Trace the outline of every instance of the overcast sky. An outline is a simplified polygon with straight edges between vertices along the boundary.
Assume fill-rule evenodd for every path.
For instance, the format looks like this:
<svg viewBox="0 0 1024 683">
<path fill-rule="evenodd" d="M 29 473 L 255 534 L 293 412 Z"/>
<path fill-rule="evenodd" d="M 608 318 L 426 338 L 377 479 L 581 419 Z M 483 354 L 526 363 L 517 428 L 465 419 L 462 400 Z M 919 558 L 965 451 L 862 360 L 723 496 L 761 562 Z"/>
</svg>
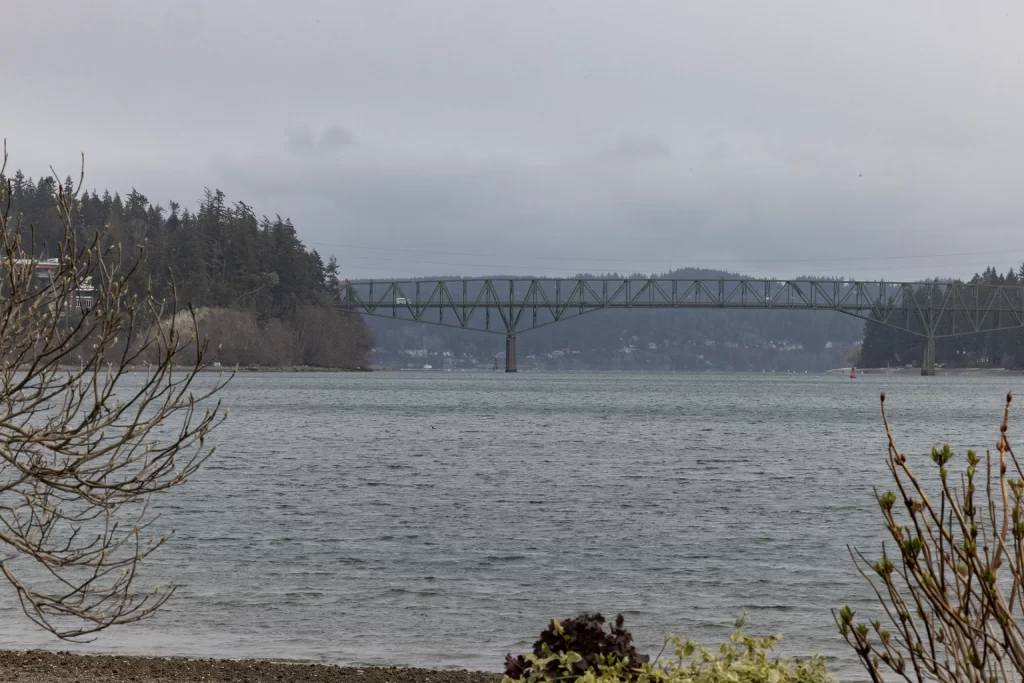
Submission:
<svg viewBox="0 0 1024 683">
<path fill-rule="evenodd" d="M 338 257 L 348 277 L 504 273 L 565 275 L 581 271 L 650 272 L 685 266 L 714 267 L 767 276 L 827 274 L 890 279 L 972 273 L 991 263 L 1003 270 L 1024 262 L 1024 40 L 1024 4 L 1014 1 L 832 1 L 452 0 L 282 2 L 278 0 L 93 0 L 86 2 L 33 0 L 4 6 L 2 50 L 4 93 L 0 125 L 15 166 L 36 177 L 52 163 L 62 175 L 75 170 L 79 151 L 87 155 L 87 186 L 128 192 L 134 187 L 156 202 L 194 204 L 204 187 L 219 188 L 264 214 L 291 216 L 307 246 Z"/>
</svg>

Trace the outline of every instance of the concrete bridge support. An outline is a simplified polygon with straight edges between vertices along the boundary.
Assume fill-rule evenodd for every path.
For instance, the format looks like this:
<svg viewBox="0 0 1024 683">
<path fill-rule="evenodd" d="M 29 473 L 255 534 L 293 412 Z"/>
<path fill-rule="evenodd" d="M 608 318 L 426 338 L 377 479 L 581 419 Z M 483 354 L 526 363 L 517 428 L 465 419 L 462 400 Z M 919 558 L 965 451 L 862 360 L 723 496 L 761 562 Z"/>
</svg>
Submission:
<svg viewBox="0 0 1024 683">
<path fill-rule="evenodd" d="M 930 336 L 925 338 L 922 357 L 921 372 L 922 376 L 935 376 L 935 338 Z"/>
<path fill-rule="evenodd" d="M 516 338 L 514 334 L 511 334 L 506 336 L 506 350 L 505 354 L 506 366 L 505 372 L 517 372 L 516 353 Z"/>
</svg>

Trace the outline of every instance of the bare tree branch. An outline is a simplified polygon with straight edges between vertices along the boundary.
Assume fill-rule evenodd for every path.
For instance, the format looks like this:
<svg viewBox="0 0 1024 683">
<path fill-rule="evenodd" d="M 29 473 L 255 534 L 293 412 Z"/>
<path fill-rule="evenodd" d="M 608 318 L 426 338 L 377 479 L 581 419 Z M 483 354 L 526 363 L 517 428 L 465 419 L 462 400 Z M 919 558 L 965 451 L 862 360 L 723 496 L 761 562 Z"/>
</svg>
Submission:
<svg viewBox="0 0 1024 683">
<path fill-rule="evenodd" d="M 119 248 L 101 232 L 81 242 L 73 227 L 84 173 L 71 194 L 57 182 L 57 213 L 65 233 L 55 263 L 40 264 L 33 232 L 11 215 L 12 187 L 7 179 L 0 183 L 0 571 L 16 592 L 24 611 L 33 622 L 63 639 L 80 639 L 114 625 L 135 622 L 153 613 L 174 593 L 174 587 L 142 592 L 136 582 L 140 564 L 168 538 L 144 539 L 156 517 L 149 509 L 150 496 L 185 483 L 215 450 L 205 440 L 226 415 L 215 395 L 229 379 L 220 377 L 199 387 L 195 377 L 208 367 L 209 345 L 198 336 L 194 310 L 179 311 L 177 301 L 155 301 L 147 283 L 140 283 L 139 265 L 146 253 L 126 264 Z M 142 379 L 126 375 L 143 360 L 147 363 Z M 0 180 L 8 161 L 5 141 Z"/>
</svg>

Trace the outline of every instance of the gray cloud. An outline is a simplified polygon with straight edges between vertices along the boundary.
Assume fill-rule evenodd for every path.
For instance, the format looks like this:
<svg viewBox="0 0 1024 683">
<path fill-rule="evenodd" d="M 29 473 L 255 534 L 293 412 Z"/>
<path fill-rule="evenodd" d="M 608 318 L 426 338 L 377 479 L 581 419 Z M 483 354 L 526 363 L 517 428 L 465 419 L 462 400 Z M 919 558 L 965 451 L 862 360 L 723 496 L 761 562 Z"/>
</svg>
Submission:
<svg viewBox="0 0 1024 683">
<path fill-rule="evenodd" d="M 564 275 L 582 271 L 657 272 L 684 265 L 710 265 L 763 275 L 829 274 L 891 277 L 894 262 L 902 270 L 916 267 L 922 244 L 931 244 L 935 234 L 954 234 L 977 215 L 968 196 L 956 189 L 956 174 L 933 173 L 924 183 L 943 196 L 941 211 L 927 192 L 894 182 L 888 173 L 872 178 L 853 172 L 874 164 L 820 168 L 817 178 L 799 172 L 802 159 L 764 154 L 732 160 L 715 142 L 693 157 L 721 159 L 696 171 L 675 159 L 656 164 L 610 166 L 599 156 L 536 163 L 496 158 L 415 157 L 365 149 L 340 163 L 300 160 L 284 165 L 258 159 L 224 158 L 214 164 L 218 178 L 244 196 L 258 196 L 271 204 L 299 207 L 294 216 L 311 246 L 337 255 L 351 276 L 513 272 Z M 956 257 L 923 261 L 944 273 L 957 262 Z M 923 253 L 944 253 L 956 249 L 946 240 Z M 969 233 L 957 246 L 972 251 Z"/>
<path fill-rule="evenodd" d="M 601 159 L 612 160 L 641 161 L 645 160 L 672 159 L 673 155 L 671 150 L 667 144 L 655 136 L 627 136 L 619 139 L 612 145 L 601 150 L 598 155 Z"/>
<path fill-rule="evenodd" d="M 287 130 L 286 134 L 288 142 L 288 148 L 291 153 L 300 156 L 307 156 L 313 154 L 316 149 L 316 144 L 312 132 L 306 127 L 300 127 Z"/>
<path fill-rule="evenodd" d="M 319 147 L 321 151 L 329 153 L 338 151 L 343 148 L 354 144 L 354 138 L 351 132 L 343 126 L 339 125 L 333 125 L 326 128 L 321 134 L 319 142 Z"/>
<path fill-rule="evenodd" d="M 80 149 L 87 153 L 89 187 L 138 188 L 152 198 L 194 199 L 204 186 L 217 186 L 265 213 L 291 215 L 308 244 L 337 255 L 354 275 L 489 271 L 491 264 L 562 273 L 577 269 L 649 270 L 689 264 L 782 275 L 812 272 L 895 278 L 942 274 L 967 275 L 991 261 L 1003 269 L 1024 259 L 1021 194 L 1024 94 L 1007 84 L 1021 82 L 1024 52 L 1014 28 L 1024 22 L 1024 5 L 1002 0 L 971 6 L 946 0 L 927 4 L 772 2 L 685 3 L 651 0 L 640 5 L 573 0 L 550 3 L 487 3 L 465 0 L 394 4 L 364 0 L 291 4 L 257 0 L 62 3 L 42 0 L 5 9 L 4 57 L 20 65 L 2 76 L 10 98 L 0 130 L 10 141 L 14 164 L 37 176 L 50 165 L 74 170 Z"/>
<path fill-rule="evenodd" d="M 335 124 L 325 128 L 317 139 L 309 128 L 304 126 L 288 129 L 286 133 L 288 150 L 294 155 L 302 157 L 336 153 L 343 148 L 354 144 L 354 138 L 351 132 L 343 126 Z"/>
</svg>

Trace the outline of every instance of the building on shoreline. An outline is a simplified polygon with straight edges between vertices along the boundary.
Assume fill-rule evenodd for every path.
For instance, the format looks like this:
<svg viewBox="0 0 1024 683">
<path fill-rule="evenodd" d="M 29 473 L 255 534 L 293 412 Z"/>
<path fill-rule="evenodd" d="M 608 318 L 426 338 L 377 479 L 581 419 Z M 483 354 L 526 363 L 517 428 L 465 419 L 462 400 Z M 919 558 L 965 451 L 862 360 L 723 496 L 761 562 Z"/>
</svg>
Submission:
<svg viewBox="0 0 1024 683">
<path fill-rule="evenodd" d="M 95 302 L 96 291 L 89 277 L 81 278 L 73 287 L 68 287 L 57 281 L 61 266 L 59 259 L 49 259 L 43 260 L 23 258 L 14 260 L 14 268 L 33 268 L 30 284 L 33 289 L 39 290 L 52 289 L 53 295 L 64 301 L 55 301 L 54 309 L 62 315 L 66 315 L 90 309 Z"/>
</svg>

